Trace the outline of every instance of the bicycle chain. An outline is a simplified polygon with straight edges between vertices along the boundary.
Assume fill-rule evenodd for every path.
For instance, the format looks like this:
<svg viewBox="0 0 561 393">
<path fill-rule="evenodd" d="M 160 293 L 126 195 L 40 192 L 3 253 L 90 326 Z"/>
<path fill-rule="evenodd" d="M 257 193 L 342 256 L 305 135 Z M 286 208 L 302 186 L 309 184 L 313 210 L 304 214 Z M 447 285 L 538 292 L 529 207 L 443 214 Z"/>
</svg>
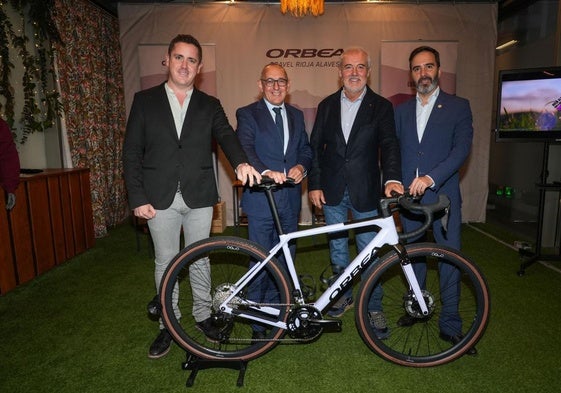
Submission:
<svg viewBox="0 0 561 393">
<path fill-rule="evenodd" d="M 283 304 L 281 303 L 252 303 L 251 306 L 256 306 L 260 307 L 265 306 L 288 306 L 292 307 L 293 306 L 297 306 L 296 304 L 292 303 Z M 229 302 L 231 303 L 227 303 L 232 307 L 230 308 L 237 308 L 237 306 L 248 306 L 248 304 L 247 303 L 235 302 Z"/>
<path fill-rule="evenodd" d="M 268 338 L 260 339 L 256 339 L 234 338 L 229 338 L 228 341 L 243 341 L 248 342 L 246 341 L 265 342 L 272 342 L 270 341 L 279 342 L 307 342 L 314 339 L 319 336 L 319 332 L 316 336 L 306 339 L 293 338 L 289 338 L 267 339 Z"/>
<path fill-rule="evenodd" d="M 304 339 L 300 338 L 289 338 L 267 339 L 268 338 L 260 339 L 233 338 L 229 338 L 228 341 L 243 341 L 266 342 L 272 342 L 270 341 L 279 342 L 307 342 L 316 338 L 321 334 L 321 330 L 315 336 Z M 251 305 L 260 307 L 267 306 L 288 306 L 290 307 L 297 306 L 297 304 L 291 303 L 284 304 L 278 303 L 255 303 Z M 238 302 L 230 302 L 229 305 L 233 308 L 237 308 L 237 306 L 247 306 L 247 304 Z"/>
</svg>

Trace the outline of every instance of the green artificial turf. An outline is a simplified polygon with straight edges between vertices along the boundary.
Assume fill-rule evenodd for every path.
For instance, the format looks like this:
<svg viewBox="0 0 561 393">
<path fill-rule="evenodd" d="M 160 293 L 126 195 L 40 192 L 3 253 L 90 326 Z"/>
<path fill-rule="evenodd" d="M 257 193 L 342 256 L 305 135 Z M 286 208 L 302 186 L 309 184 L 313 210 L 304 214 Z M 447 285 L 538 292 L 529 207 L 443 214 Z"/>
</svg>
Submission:
<svg viewBox="0 0 561 393">
<path fill-rule="evenodd" d="M 520 260 L 517 252 L 469 226 L 465 226 L 463 232 L 464 253 L 476 261 L 487 277 L 492 303 L 490 324 L 478 347 L 479 354 L 475 357 L 465 356 L 452 363 L 434 368 L 418 369 L 394 365 L 379 358 L 364 345 L 355 329 L 353 310 L 344 314 L 342 333 L 327 333 L 311 344 L 280 345 L 264 356 L 249 363 L 243 387 L 236 387 L 237 371 L 223 368 L 201 369 L 191 389 L 184 386 L 190 372 L 181 369 L 186 353 L 175 345 L 167 356 L 158 360 L 147 359 L 147 351 L 158 330 L 158 325 L 146 315 L 146 305 L 153 295 L 153 262 L 149 255 L 145 236 L 141 240 L 141 251 L 136 250 L 134 229 L 127 224 L 111 229 L 107 237 L 97 240 L 95 247 L 28 283 L 0 297 L 0 393 L 33 392 L 81 393 L 86 392 L 213 392 L 401 392 L 558 392 L 561 373 L 561 308 L 560 304 L 561 274 L 538 263 L 529 267 L 522 278 L 517 275 Z M 311 274 L 317 279 L 329 260 L 324 236 L 299 241 L 297 266 L 301 273 Z M 485 231 L 485 224 L 477 227 Z"/>
</svg>

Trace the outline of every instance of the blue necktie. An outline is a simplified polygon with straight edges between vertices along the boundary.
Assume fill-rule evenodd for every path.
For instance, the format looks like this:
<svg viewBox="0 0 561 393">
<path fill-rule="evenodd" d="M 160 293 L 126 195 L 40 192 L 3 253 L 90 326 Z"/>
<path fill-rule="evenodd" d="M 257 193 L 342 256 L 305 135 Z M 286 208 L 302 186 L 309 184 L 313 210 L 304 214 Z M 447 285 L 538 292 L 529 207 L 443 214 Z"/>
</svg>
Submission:
<svg viewBox="0 0 561 393">
<path fill-rule="evenodd" d="M 279 132 L 281 137 L 281 142 L 282 140 L 284 144 L 284 132 L 283 121 L 281 113 L 281 107 L 274 107 L 273 110 L 275 113 L 275 123 Z"/>
</svg>

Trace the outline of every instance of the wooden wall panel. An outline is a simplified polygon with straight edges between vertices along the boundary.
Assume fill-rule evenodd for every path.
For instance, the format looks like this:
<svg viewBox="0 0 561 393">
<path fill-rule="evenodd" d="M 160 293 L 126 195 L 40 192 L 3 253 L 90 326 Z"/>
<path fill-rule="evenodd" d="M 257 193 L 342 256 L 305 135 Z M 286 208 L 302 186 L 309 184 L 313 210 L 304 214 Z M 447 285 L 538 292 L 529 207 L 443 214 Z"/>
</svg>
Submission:
<svg viewBox="0 0 561 393">
<path fill-rule="evenodd" d="M 26 184 L 31 224 L 32 240 L 35 263 L 35 267 L 37 274 L 41 274 L 49 270 L 55 266 L 55 256 L 53 244 L 54 235 L 51 224 L 51 213 L 49 205 L 49 198 L 47 177 L 37 177 L 39 178 L 27 180 Z"/>
<path fill-rule="evenodd" d="M 24 283 L 30 280 L 36 276 L 34 257 L 33 252 L 32 235 L 30 221 L 30 213 L 28 205 L 27 191 L 25 184 L 20 184 L 16 192 L 16 206 L 11 210 L 10 223 L 10 230 L 12 242 L 14 249 L 14 255 L 18 280 L 18 284 Z"/>
<path fill-rule="evenodd" d="M 8 216 L 12 213 L 5 210 L 5 203 L 6 203 L 4 191 L 0 189 L 0 294 L 6 293 L 17 286 L 17 280 L 13 257 L 13 249 L 10 236 L 9 225 L 9 220 Z"/>
<path fill-rule="evenodd" d="M 38 174 L 22 175 L 16 194 L 16 206 L 9 214 L 4 211 L 4 195 L 1 195 L 0 220 L 0 294 L 4 294 L 18 285 L 24 283 L 66 261 L 77 254 L 85 251 L 93 246 L 95 241 L 88 169 L 47 169 Z"/>
<path fill-rule="evenodd" d="M 94 246 L 95 242 L 95 235 L 94 230 L 93 215 L 92 202 L 90 181 L 89 172 L 80 172 L 81 192 L 81 196 L 83 203 L 83 208 L 84 224 L 86 239 L 86 248 L 90 248 Z"/>
<path fill-rule="evenodd" d="M 73 173 L 68 175 L 69 179 L 70 198 L 70 202 L 72 217 L 72 221 L 76 253 L 78 254 L 86 250 L 86 234 L 84 230 L 84 211 L 83 202 L 81 194 L 81 190 L 80 173 Z"/>
<path fill-rule="evenodd" d="M 51 176 L 47 178 L 49 198 L 49 206 L 51 218 L 51 228 L 53 235 L 53 244 L 56 264 L 60 264 L 67 259 L 65 238 L 64 233 L 64 220 L 62 212 L 61 187 L 60 177 Z"/>
<path fill-rule="evenodd" d="M 70 193 L 69 180 L 68 176 L 59 176 L 61 195 L 61 205 L 62 209 L 63 225 L 64 232 L 60 235 L 64 237 L 66 253 L 66 258 L 69 259 L 76 255 L 75 243 L 74 240 L 74 229 L 72 219 L 72 214 Z"/>
</svg>

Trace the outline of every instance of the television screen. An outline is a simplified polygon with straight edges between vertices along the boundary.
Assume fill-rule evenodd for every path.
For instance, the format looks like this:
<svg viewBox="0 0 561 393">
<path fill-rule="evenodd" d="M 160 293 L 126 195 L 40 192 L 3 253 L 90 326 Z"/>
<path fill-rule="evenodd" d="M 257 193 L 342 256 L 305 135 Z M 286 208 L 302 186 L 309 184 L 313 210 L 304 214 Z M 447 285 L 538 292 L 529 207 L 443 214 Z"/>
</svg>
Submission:
<svg viewBox="0 0 561 393">
<path fill-rule="evenodd" d="M 561 141 L 561 67 L 543 67 L 530 69 L 504 70 L 499 72 L 496 139 L 498 141 L 512 140 L 525 141 Z"/>
</svg>

